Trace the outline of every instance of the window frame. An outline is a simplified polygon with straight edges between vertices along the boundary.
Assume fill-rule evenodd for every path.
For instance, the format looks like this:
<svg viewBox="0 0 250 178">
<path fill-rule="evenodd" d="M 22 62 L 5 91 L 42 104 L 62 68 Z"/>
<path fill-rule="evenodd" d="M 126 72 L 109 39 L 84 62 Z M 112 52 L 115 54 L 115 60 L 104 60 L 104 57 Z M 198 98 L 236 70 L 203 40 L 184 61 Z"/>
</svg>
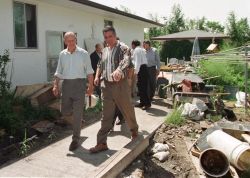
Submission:
<svg viewBox="0 0 250 178">
<path fill-rule="evenodd" d="M 38 50 L 38 20 L 37 15 L 38 17 L 38 5 L 36 4 L 24 1 L 13 0 L 12 11 L 13 9 L 13 27 L 14 43 L 14 49 L 17 50 L 26 50 L 24 49 L 31 50 Z M 15 25 L 14 8 L 15 3 L 18 3 L 23 5 L 24 7 L 24 22 L 25 22 L 24 26 L 25 30 L 24 34 L 25 38 L 24 41 L 25 39 L 25 46 L 21 47 L 16 46 L 16 42 Z M 26 12 L 26 4 L 29 5 L 35 6 L 35 12 L 36 28 L 36 47 L 28 47 L 27 31 L 27 27 Z"/>
<path fill-rule="evenodd" d="M 106 22 L 112 22 L 112 25 L 108 24 L 109 25 L 113 27 L 114 27 L 114 21 L 109 19 L 104 19 L 104 27 L 108 26 L 106 24 Z"/>
</svg>

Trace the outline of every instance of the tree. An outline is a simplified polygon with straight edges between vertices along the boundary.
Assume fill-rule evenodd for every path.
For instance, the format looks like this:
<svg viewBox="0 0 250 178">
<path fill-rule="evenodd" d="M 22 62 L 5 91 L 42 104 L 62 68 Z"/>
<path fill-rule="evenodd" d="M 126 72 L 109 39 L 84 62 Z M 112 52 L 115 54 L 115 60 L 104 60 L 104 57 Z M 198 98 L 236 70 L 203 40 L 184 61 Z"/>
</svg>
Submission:
<svg viewBox="0 0 250 178">
<path fill-rule="evenodd" d="M 213 21 L 207 21 L 205 25 L 206 27 L 206 31 L 208 31 L 214 33 L 224 33 L 224 31 L 225 27 L 220 24 L 219 22 Z"/>
<path fill-rule="evenodd" d="M 116 9 L 123 11 L 127 13 L 134 14 L 135 14 L 137 13 L 133 11 L 129 8 L 123 5 L 120 5 L 120 7 L 116 7 Z"/>
<path fill-rule="evenodd" d="M 230 12 L 229 16 L 227 20 L 227 32 L 231 39 L 231 44 L 233 45 L 240 46 L 244 44 L 249 41 L 250 41 L 250 29 L 247 18 L 242 18 L 239 20 L 237 20 L 237 18 L 234 12 Z"/>
<path fill-rule="evenodd" d="M 149 28 L 147 32 L 144 33 L 144 37 L 146 40 L 150 40 L 153 37 L 159 36 L 164 34 L 163 31 L 163 27 L 153 27 Z M 156 22 L 160 22 L 160 19 L 158 15 L 156 14 L 152 15 L 154 14 L 149 14 L 149 18 L 154 21 Z M 151 41 L 152 46 L 158 49 L 159 50 L 160 50 L 160 46 L 161 46 L 160 42 L 155 41 Z"/>
<path fill-rule="evenodd" d="M 182 10 L 179 4 L 175 4 L 172 9 L 172 14 L 169 19 L 165 17 L 164 19 L 167 21 L 166 27 L 166 31 L 170 34 L 170 33 L 174 33 L 178 32 L 183 31 L 185 30 L 185 26 L 184 13 L 183 15 Z"/>
<path fill-rule="evenodd" d="M 204 17 L 200 18 L 202 19 L 187 19 L 186 22 L 186 29 L 190 29 L 188 30 L 195 29 L 202 30 L 214 33 L 220 33 L 218 32 L 222 33 L 224 32 L 224 28 L 220 23 L 216 21 L 212 21 L 208 20 Z"/>
</svg>

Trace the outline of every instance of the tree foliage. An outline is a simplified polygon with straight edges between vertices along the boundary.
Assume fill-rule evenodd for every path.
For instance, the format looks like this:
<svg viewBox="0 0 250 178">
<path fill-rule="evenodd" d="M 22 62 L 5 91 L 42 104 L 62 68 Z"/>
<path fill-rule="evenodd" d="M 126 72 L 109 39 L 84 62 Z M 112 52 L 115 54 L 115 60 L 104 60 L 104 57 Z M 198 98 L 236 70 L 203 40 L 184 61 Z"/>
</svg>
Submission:
<svg viewBox="0 0 250 178">
<path fill-rule="evenodd" d="M 236 46 L 240 46 L 250 41 L 250 27 L 247 18 L 242 18 L 238 20 L 234 12 L 230 12 L 229 16 L 227 20 L 227 32 L 228 34 L 231 38 L 231 44 Z"/>
</svg>

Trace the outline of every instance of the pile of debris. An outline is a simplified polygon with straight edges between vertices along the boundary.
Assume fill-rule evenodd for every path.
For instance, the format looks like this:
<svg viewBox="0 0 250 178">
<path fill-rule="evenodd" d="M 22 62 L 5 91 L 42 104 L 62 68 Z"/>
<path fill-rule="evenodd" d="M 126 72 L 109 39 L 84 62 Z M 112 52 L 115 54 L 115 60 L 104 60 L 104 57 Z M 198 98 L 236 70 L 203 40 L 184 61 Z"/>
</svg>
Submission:
<svg viewBox="0 0 250 178">
<path fill-rule="evenodd" d="M 202 170 L 205 174 L 211 177 L 220 177 L 224 176 L 233 177 L 237 177 L 236 174 L 244 174 L 244 172 L 249 171 L 250 167 L 250 123 L 231 122 L 226 120 L 221 121 L 216 123 L 212 126 L 203 132 L 199 138 L 195 141 L 190 150 L 193 156 L 197 157 L 198 162 L 201 169 L 197 168 L 198 171 Z"/>
<path fill-rule="evenodd" d="M 191 136 L 195 138 L 199 136 L 202 131 L 199 123 L 187 120 L 186 124 L 182 126 L 178 126 L 163 124 L 156 132 L 154 136 L 150 142 L 150 145 L 145 152 L 140 155 L 131 165 L 118 176 L 118 178 L 153 178 L 151 177 L 159 178 L 163 177 L 176 178 L 180 178 L 184 177 L 189 178 L 197 178 L 198 176 L 197 172 L 190 159 L 190 155 L 188 155 L 187 150 L 186 144 L 184 142 L 184 138 L 187 136 Z"/>
</svg>

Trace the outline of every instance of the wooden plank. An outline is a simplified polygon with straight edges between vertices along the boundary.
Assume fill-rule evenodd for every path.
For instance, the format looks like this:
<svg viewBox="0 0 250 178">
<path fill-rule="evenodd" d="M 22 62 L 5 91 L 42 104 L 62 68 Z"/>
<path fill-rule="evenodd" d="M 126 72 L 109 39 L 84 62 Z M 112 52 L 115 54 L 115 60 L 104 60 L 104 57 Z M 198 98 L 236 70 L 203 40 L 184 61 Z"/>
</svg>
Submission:
<svg viewBox="0 0 250 178">
<path fill-rule="evenodd" d="M 246 142 L 250 143 L 250 135 L 248 134 L 241 134 L 241 135 L 245 141 L 248 141 Z"/>
<path fill-rule="evenodd" d="M 198 174 L 199 174 L 199 178 L 206 178 L 206 176 L 202 169 L 200 167 L 199 158 L 196 157 L 191 154 L 192 150 L 189 154 L 190 157 L 192 162 L 196 169 Z M 186 137 L 184 137 L 184 140 L 188 149 L 189 148 L 193 145 L 193 143 L 190 138 Z"/>
<path fill-rule="evenodd" d="M 38 91 L 47 86 L 49 85 L 44 83 L 42 84 L 36 84 L 30 85 L 16 86 L 15 93 L 15 97 L 29 97 Z"/>
<path fill-rule="evenodd" d="M 35 93 L 30 97 L 31 103 L 33 106 L 37 106 L 45 104 L 52 100 L 56 99 L 57 98 L 53 95 L 52 88 L 54 87 L 50 86 L 48 86 L 40 90 Z"/>
<path fill-rule="evenodd" d="M 207 129 L 213 127 L 215 125 L 211 124 L 210 125 L 206 122 L 208 121 L 200 121 L 200 125 L 202 129 Z"/>
</svg>

